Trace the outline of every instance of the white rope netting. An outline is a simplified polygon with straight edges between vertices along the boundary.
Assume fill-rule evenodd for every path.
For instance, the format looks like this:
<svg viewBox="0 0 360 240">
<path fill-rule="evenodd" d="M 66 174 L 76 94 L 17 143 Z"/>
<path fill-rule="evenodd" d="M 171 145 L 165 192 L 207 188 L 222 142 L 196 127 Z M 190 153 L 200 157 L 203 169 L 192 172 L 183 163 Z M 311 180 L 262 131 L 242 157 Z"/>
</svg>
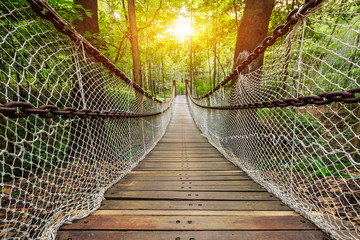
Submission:
<svg viewBox="0 0 360 240">
<path fill-rule="evenodd" d="M 172 110 L 172 101 L 159 103 L 141 94 L 110 71 L 85 52 L 82 44 L 71 42 L 68 37 L 57 32 L 51 23 L 40 18 L 33 12 L 26 1 L 20 1 L 1 1 L 0 6 L 0 104 L 16 101 L 30 103 L 36 107 L 43 105 L 54 105 L 60 109 L 67 107 L 134 114 L 164 112 L 156 116 L 132 118 L 92 118 L 84 119 L 80 117 L 68 118 L 59 117 L 47 119 L 34 115 L 22 118 L 11 118 L 0 114 L 0 143 L 1 147 L 0 158 L 1 185 L 0 239 L 55 239 L 56 230 L 64 223 L 87 215 L 99 207 L 105 190 L 124 176 L 152 149 L 163 134 L 170 119 Z"/>
<path fill-rule="evenodd" d="M 218 110 L 201 107 L 193 103 L 205 106 L 227 106 L 285 99 L 311 95 L 332 91 L 343 91 L 360 87 L 360 53 L 359 49 L 360 27 L 360 1 L 325 1 L 317 8 L 303 16 L 297 15 L 299 21 L 287 37 L 278 40 L 279 44 L 267 49 L 263 66 L 256 70 L 246 69 L 248 73 L 240 75 L 236 83 L 232 87 L 227 85 L 206 98 L 199 100 L 188 98 L 192 114 L 197 124 L 209 141 L 216 147 L 231 161 L 239 166 L 258 182 L 294 209 L 308 218 L 336 239 L 360 239 L 360 154 L 359 150 L 360 122 L 360 107 L 358 103 L 335 102 L 324 105 L 311 104 L 300 107 L 284 107 L 230 110 Z"/>
</svg>

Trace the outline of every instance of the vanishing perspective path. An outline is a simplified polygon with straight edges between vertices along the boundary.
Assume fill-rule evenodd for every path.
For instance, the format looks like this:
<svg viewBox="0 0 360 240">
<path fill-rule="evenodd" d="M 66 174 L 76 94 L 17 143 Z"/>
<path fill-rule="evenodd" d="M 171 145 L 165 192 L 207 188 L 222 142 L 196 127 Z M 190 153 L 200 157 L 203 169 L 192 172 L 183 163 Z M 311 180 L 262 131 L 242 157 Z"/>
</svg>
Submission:
<svg viewBox="0 0 360 240">
<path fill-rule="evenodd" d="M 191 117 L 187 104 L 185 96 L 177 96 L 175 102 L 175 108 L 173 117 L 165 135 L 156 146 L 134 170 L 106 192 L 102 206 L 88 217 L 71 224 L 63 226 L 58 233 L 57 239 L 116 239 L 197 240 L 201 239 L 208 240 L 222 239 L 231 240 L 251 239 L 262 240 L 268 239 L 299 240 L 326 239 L 325 235 L 310 222 L 289 208 L 251 179 L 242 171 L 224 158 L 201 134 Z"/>
</svg>

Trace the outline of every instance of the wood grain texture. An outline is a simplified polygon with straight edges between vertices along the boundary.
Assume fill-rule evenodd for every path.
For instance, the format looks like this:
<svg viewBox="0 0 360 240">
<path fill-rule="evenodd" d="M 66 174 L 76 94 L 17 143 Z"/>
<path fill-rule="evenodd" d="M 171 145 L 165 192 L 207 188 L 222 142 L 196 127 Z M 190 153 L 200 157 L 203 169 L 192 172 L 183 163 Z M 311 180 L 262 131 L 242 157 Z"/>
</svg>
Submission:
<svg viewBox="0 0 360 240">
<path fill-rule="evenodd" d="M 68 240 L 71 238 L 74 240 L 95 240 L 99 239 L 108 240 L 127 240 L 131 239 L 136 240 L 144 239 L 149 240 L 172 240 L 183 239 L 190 240 L 188 239 L 199 240 L 276 240 L 321 240 L 326 237 L 321 231 L 79 231 L 75 232 L 71 231 L 60 231 L 57 240 Z"/>
</svg>

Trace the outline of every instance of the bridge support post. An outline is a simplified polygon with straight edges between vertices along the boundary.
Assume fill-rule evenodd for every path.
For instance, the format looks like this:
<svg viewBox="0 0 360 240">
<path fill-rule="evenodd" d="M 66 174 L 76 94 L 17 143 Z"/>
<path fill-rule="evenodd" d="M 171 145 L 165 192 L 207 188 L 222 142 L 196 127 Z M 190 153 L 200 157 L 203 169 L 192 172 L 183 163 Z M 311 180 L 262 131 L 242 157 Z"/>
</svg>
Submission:
<svg viewBox="0 0 360 240">
<path fill-rule="evenodd" d="M 173 88 L 175 92 L 174 98 L 175 96 L 176 98 L 176 80 L 173 80 Z"/>
<path fill-rule="evenodd" d="M 185 86 L 186 90 L 185 88 L 186 92 L 186 95 L 188 95 L 188 90 L 189 80 L 185 80 Z"/>
</svg>

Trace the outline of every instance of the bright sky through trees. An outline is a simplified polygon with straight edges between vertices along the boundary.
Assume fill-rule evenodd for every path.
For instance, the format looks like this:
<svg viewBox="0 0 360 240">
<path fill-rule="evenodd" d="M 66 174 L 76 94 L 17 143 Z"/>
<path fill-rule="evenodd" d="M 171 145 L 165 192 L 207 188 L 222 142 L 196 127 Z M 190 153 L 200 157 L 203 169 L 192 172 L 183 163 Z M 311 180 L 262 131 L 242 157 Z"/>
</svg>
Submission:
<svg viewBox="0 0 360 240">
<path fill-rule="evenodd" d="M 166 31 L 168 32 L 176 37 L 179 41 L 184 42 L 192 33 L 192 29 L 190 16 L 188 16 L 189 14 L 186 9 L 187 8 L 183 7 L 180 12 L 180 13 L 179 17 L 175 20 L 171 27 Z"/>
</svg>

